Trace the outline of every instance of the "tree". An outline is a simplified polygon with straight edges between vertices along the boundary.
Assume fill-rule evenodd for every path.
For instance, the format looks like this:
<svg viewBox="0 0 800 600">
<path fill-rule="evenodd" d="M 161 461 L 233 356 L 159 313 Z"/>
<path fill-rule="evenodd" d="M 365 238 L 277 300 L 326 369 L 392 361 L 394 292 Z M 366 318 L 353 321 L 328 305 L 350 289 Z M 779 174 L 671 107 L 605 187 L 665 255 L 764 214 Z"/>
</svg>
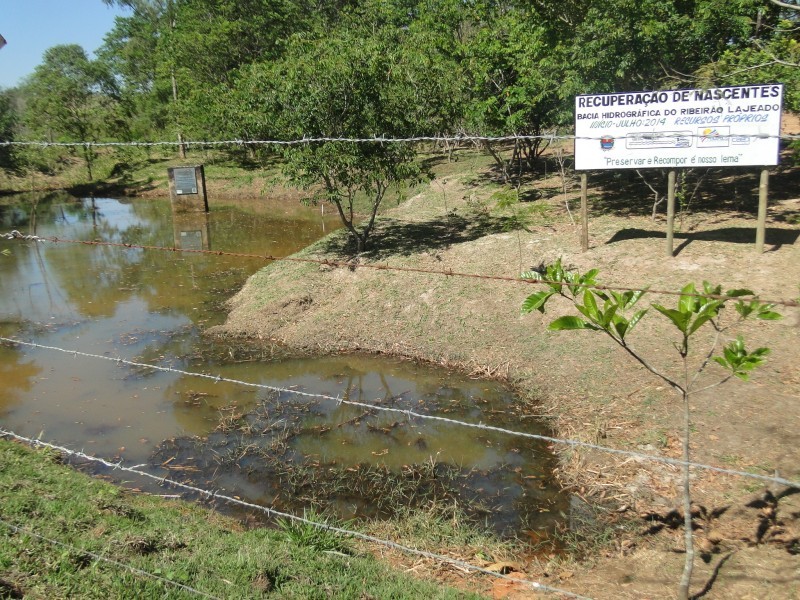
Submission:
<svg viewBox="0 0 800 600">
<path fill-rule="evenodd" d="M 548 129 L 571 121 L 570 99 L 564 96 L 572 91 L 564 80 L 559 44 L 552 34 L 551 28 L 534 13 L 525 13 L 519 10 L 497 11 L 493 10 L 484 15 L 476 33 L 467 45 L 465 61 L 472 92 L 466 114 L 467 129 L 487 137 L 515 135 L 525 139 L 515 139 L 511 159 L 503 159 L 493 143 L 485 141 L 484 146 L 500 168 L 502 181 L 508 183 L 515 179 L 519 187 L 523 170 L 534 170 L 536 160 L 547 145 L 540 136 Z"/>
<path fill-rule="evenodd" d="M 342 29 L 332 36 L 310 41 L 300 40 L 264 82 L 273 81 L 272 89 L 263 93 L 261 102 L 267 112 L 273 114 L 279 131 L 288 139 L 311 137 L 350 138 L 405 137 L 420 135 L 444 125 L 434 115 L 448 86 L 439 83 L 449 77 L 441 63 L 434 65 L 419 58 L 417 48 L 402 29 L 379 30 L 370 36 L 354 27 Z M 413 147 L 408 143 L 326 141 L 285 146 L 286 173 L 295 184 L 312 191 L 312 199 L 328 201 L 334 205 L 361 253 L 367 247 L 378 210 L 389 189 L 424 176 Z M 367 217 L 362 225 L 356 226 L 357 200 L 366 196 Z"/>
<path fill-rule="evenodd" d="M 89 60 L 84 50 L 78 45 L 61 45 L 52 47 L 45 52 L 42 64 L 37 67 L 24 86 L 26 101 L 24 120 L 26 125 L 33 133 L 45 136 L 48 141 L 80 142 L 98 142 L 107 134 L 113 134 L 116 117 L 114 113 L 117 95 L 115 80 L 101 62 Z M 89 181 L 93 180 L 92 166 L 95 156 L 94 150 L 88 143 L 81 147 Z"/>
<path fill-rule="evenodd" d="M 17 116 L 13 108 L 10 96 L 6 91 L 0 89 L 0 142 L 11 142 L 14 138 L 14 129 L 17 120 Z M 7 169 L 12 169 L 14 165 L 13 154 L 10 146 L 0 146 L 0 168 Z"/>
<path fill-rule="evenodd" d="M 756 34 L 747 46 L 728 49 L 715 60 L 699 67 L 696 72 L 699 84 L 704 86 L 723 85 L 744 85 L 756 83 L 779 82 L 784 84 L 784 107 L 795 112 L 800 111 L 800 5 L 793 12 L 787 9 L 776 17 L 769 19 L 760 15 Z"/>
<path fill-rule="evenodd" d="M 175 0 L 102 0 L 109 6 L 115 5 L 130 8 L 137 19 L 148 22 L 155 41 L 154 56 L 158 57 L 155 65 L 158 76 L 165 70 L 168 74 L 168 78 L 171 90 L 172 102 L 168 109 L 172 114 L 178 142 L 179 156 L 185 159 L 186 153 L 182 125 L 178 117 L 179 112 L 178 105 L 179 98 L 175 59 L 176 50 L 174 42 L 174 32 L 176 25 L 176 17 Z"/>
<path fill-rule="evenodd" d="M 550 323 L 549 329 L 556 331 L 575 330 L 591 330 L 605 334 L 638 363 L 673 389 L 681 399 L 683 423 L 682 432 L 682 499 L 684 518 L 686 559 L 679 589 L 679 598 L 688 600 L 694 557 L 689 469 L 691 420 L 689 400 L 691 396 L 723 384 L 733 377 L 747 381 L 752 370 L 763 363 L 769 352 L 768 347 L 748 351 L 741 335 L 722 346 L 722 354 L 714 356 L 722 335 L 734 325 L 748 318 L 773 320 L 781 318 L 772 305 L 742 297 L 754 295 L 752 291 L 744 289 L 729 290 L 723 296 L 721 287 L 704 282 L 700 293 L 692 283 L 682 289 L 675 309 L 652 303 L 652 308 L 665 317 L 679 331 L 678 341 L 673 344 L 680 359 L 679 374 L 674 375 L 656 366 L 631 345 L 629 335 L 650 309 L 637 309 L 637 304 L 645 294 L 646 290 L 619 292 L 594 289 L 598 272 L 595 268 L 582 275 L 562 268 L 560 259 L 542 272 L 528 272 L 524 277 L 545 282 L 548 288 L 530 295 L 523 304 L 523 312 L 539 311 L 544 313 L 547 302 L 554 296 L 560 296 L 571 302 L 581 316 L 562 316 Z M 720 365 L 725 373 L 711 382 L 699 382 L 699 378 L 710 364 Z M 696 352 L 697 334 L 706 324 L 713 330 L 704 351 Z M 735 321 L 725 323 L 723 310 L 732 302 L 737 316 Z"/>
<path fill-rule="evenodd" d="M 114 28 L 105 37 L 103 46 L 98 51 L 98 57 L 114 75 L 118 83 L 121 108 L 125 114 L 127 126 L 125 133 L 132 139 L 139 140 L 162 136 L 164 130 L 169 128 L 168 109 L 173 90 L 168 75 L 164 75 L 160 66 L 159 46 L 161 18 L 156 11 L 137 10 L 129 16 L 116 18 Z"/>
<path fill-rule="evenodd" d="M 764 3 L 760 0 L 732 0 L 722 3 L 715 0 L 696 0 L 691 2 L 655 0 L 585 0 L 577 3 L 580 12 L 573 15 L 573 29 L 563 41 L 568 47 L 567 80 L 581 81 L 585 93 L 606 93 L 653 89 L 673 86 L 704 63 L 715 60 L 726 51 L 746 45 L 753 34 L 758 13 Z"/>
</svg>

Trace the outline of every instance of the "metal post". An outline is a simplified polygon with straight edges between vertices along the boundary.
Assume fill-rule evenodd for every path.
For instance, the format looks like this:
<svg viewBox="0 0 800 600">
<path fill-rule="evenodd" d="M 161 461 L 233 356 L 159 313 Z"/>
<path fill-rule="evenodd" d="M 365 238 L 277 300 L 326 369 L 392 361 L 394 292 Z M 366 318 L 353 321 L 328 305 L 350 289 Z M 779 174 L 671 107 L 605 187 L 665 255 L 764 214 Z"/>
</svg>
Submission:
<svg viewBox="0 0 800 600">
<path fill-rule="evenodd" d="M 668 174 L 667 210 L 667 230 L 666 234 L 667 242 L 667 255 L 671 257 L 674 255 L 674 245 L 673 241 L 674 235 L 675 198 L 676 178 L 676 170 L 670 170 Z"/>
<path fill-rule="evenodd" d="M 584 252 L 588 250 L 589 244 L 588 221 L 588 190 L 587 175 L 584 171 L 581 175 L 581 224 L 582 228 L 581 233 L 581 247 Z"/>
<path fill-rule="evenodd" d="M 757 223 L 755 251 L 760 254 L 764 252 L 766 218 L 768 199 L 768 187 L 769 173 L 768 169 L 763 169 L 761 172 L 759 187 L 759 199 Z"/>
</svg>

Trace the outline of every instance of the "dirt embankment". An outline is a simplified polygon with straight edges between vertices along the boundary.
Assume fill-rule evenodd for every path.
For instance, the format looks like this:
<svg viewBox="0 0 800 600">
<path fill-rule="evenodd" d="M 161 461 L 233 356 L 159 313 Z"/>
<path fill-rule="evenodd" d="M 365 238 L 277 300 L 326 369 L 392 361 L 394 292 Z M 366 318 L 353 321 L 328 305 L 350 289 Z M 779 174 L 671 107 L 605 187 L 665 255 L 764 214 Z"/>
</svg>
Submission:
<svg viewBox="0 0 800 600">
<path fill-rule="evenodd" d="M 611 447 L 680 458 L 680 406 L 676 394 L 600 334 L 587 331 L 550 332 L 546 325 L 557 316 L 574 313 L 566 302 L 553 301 L 546 314 L 521 314 L 520 306 L 533 285 L 447 275 L 279 261 L 256 274 L 232 301 L 228 321 L 213 333 L 276 342 L 304 352 L 369 352 L 397 354 L 466 370 L 473 375 L 508 379 L 535 413 L 548 419 L 556 435 Z M 765 253 L 755 254 L 756 175 L 713 176 L 700 187 L 693 212 L 680 213 L 674 258 L 666 257 L 663 219 L 651 220 L 648 190 L 640 185 L 636 196 L 609 191 L 620 182 L 610 179 L 591 191 L 590 250 L 583 252 L 555 176 L 538 183 L 537 199 L 497 213 L 489 186 L 475 185 L 484 172 L 445 176 L 384 216 L 375 235 L 375 250 L 357 258 L 360 264 L 515 277 L 521 272 L 558 259 L 580 271 L 599 267 L 601 283 L 675 292 L 688 282 L 722 283 L 724 289 L 748 287 L 765 299 L 796 299 L 800 293 L 800 202 L 797 169 L 774 174 Z M 561 456 L 560 477 L 576 496 L 595 506 L 610 530 L 625 522 L 625 532 L 590 561 L 563 570 L 546 561 L 528 564 L 528 575 L 598 598 L 671 597 L 683 563 L 679 508 L 679 469 L 635 458 L 553 447 Z M 773 352 L 749 383 L 735 380 L 692 396 L 693 425 L 692 456 L 696 462 L 797 480 L 800 476 L 800 309 L 780 307 L 784 320 L 749 322 L 723 335 L 744 334 L 748 347 L 768 346 Z M 697 512 L 696 541 L 701 553 L 692 589 L 701 589 L 724 558 L 708 597 L 729 598 L 797 597 L 800 586 L 800 496 L 753 480 L 696 470 L 692 482 Z M 675 329 L 652 310 L 633 335 L 632 343 L 657 369 L 676 374 Z M 305 258 L 346 260 L 339 236 L 301 252 Z M 696 361 L 701 361 L 712 336 L 710 331 L 698 336 Z M 677 298 L 651 293 L 644 300 L 674 306 Z M 720 373 L 713 364 L 699 381 L 712 384 Z M 575 193 L 570 195 L 573 216 L 577 205 Z"/>
</svg>

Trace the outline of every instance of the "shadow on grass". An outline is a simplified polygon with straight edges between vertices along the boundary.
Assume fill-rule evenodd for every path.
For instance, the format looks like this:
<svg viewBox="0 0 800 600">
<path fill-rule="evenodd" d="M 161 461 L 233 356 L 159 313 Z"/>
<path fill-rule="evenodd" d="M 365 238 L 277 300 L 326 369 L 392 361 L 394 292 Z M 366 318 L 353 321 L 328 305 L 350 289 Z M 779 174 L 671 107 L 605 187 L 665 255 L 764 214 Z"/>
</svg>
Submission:
<svg viewBox="0 0 800 600">
<path fill-rule="evenodd" d="M 156 183 L 143 181 L 139 182 L 127 179 L 116 182 L 106 182 L 100 181 L 89 183 L 75 185 L 65 188 L 68 193 L 77 197 L 85 197 L 89 196 L 100 197 L 119 197 L 142 194 L 144 192 L 150 191 L 158 187 Z"/>
<path fill-rule="evenodd" d="M 735 167 L 727 169 L 691 169 L 686 176 L 685 190 L 689 196 L 699 181 L 694 197 L 689 199 L 689 212 L 725 213 L 740 212 L 755 215 L 757 211 L 760 171 L 759 167 Z M 593 215 L 613 213 L 619 216 L 647 216 L 652 213 L 654 197 L 653 192 L 635 170 L 620 171 L 589 172 L 590 199 L 590 210 Z M 769 202 L 773 203 L 795 198 L 800 184 L 800 169 L 787 167 L 771 170 L 769 182 Z M 649 170 L 642 172 L 649 184 L 659 192 L 659 197 L 665 197 L 667 192 L 667 170 Z M 666 200 L 658 206 L 660 214 L 666 212 Z"/>
<path fill-rule="evenodd" d="M 499 217 L 482 214 L 464 216 L 450 213 L 447 217 L 421 222 L 405 222 L 392 219 L 382 219 L 377 225 L 369 240 L 369 248 L 361 255 L 368 260 L 382 260 L 396 255 L 406 256 L 417 253 L 441 250 L 452 245 L 472 241 L 491 234 L 513 231 L 516 224 L 513 217 Z M 355 255 L 356 251 L 355 245 L 346 231 L 342 230 L 339 235 L 332 236 L 320 245 L 320 249 L 326 253 L 341 257 Z"/>
<path fill-rule="evenodd" d="M 726 227 L 710 230 L 686 233 L 676 232 L 673 238 L 685 240 L 675 248 L 674 254 L 677 255 L 693 241 L 714 241 L 745 244 L 755 244 L 755 223 L 752 228 L 744 227 Z M 776 228 L 766 228 L 765 244 L 772 247 L 769 251 L 778 250 L 783 244 L 794 244 L 800 236 L 800 230 L 796 231 Z M 647 230 L 638 228 L 628 228 L 617 232 L 605 244 L 611 244 L 627 240 L 651 238 L 666 238 L 666 231 Z"/>
<path fill-rule="evenodd" d="M 246 171 L 255 171 L 262 170 L 269 167 L 278 167 L 285 163 L 281 154 L 268 148 L 256 148 L 245 146 L 241 147 L 234 147 L 218 155 L 205 161 L 205 164 L 212 164 L 220 166 L 228 166 L 234 168 L 240 168 Z"/>
</svg>

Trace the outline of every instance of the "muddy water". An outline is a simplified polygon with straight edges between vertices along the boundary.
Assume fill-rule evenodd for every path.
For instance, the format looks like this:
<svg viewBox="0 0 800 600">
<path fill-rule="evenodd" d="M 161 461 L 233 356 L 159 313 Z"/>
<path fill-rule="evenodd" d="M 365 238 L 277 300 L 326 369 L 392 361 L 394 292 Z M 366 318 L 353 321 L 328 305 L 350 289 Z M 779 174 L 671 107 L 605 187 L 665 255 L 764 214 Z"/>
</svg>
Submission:
<svg viewBox="0 0 800 600">
<path fill-rule="evenodd" d="M 339 506 L 345 516 L 388 513 L 381 501 L 393 496 L 461 498 L 503 531 L 550 528 L 563 502 L 549 478 L 553 459 L 543 445 L 519 438 L 377 412 L 327 400 L 143 368 L 46 349 L 0 344 L 0 424 L 23 435 L 36 436 L 107 457 L 119 456 L 129 464 L 150 463 L 243 496 L 282 507 L 320 503 Z M 249 275 L 265 264 L 263 259 L 48 242 L 0 241 L 0 298 L 0 335 L 65 349 L 203 373 L 270 386 L 536 432 L 539 424 L 514 411 L 514 398 L 501 386 L 402 361 L 353 356 L 306 359 L 288 358 L 277 352 L 207 343 L 199 331 L 224 319 L 223 302 L 239 289 Z M 289 200 L 228 201 L 206 214 L 174 215 L 167 200 L 80 199 L 55 194 L 4 199 L 0 205 L 0 229 L 63 238 L 282 256 L 297 251 L 339 226 L 336 221 Z"/>
</svg>

